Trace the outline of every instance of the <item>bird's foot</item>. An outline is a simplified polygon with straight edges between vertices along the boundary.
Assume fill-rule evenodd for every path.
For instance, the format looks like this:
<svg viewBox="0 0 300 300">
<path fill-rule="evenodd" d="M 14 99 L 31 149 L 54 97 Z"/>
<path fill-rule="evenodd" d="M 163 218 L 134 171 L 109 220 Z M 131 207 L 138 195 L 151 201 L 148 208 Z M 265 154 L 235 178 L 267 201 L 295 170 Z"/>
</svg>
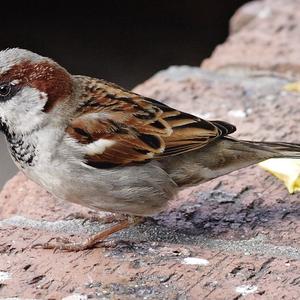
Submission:
<svg viewBox="0 0 300 300">
<path fill-rule="evenodd" d="M 60 250 L 71 251 L 80 251 L 89 249 L 94 248 L 98 243 L 102 247 L 112 246 L 116 243 L 112 243 L 109 241 L 106 243 L 103 241 L 112 234 L 119 231 L 139 223 L 144 219 L 141 217 L 134 217 L 130 216 L 125 220 L 121 221 L 113 226 L 87 238 L 87 239 L 81 242 L 73 242 L 68 239 L 64 238 L 58 238 L 52 239 L 45 243 L 37 244 L 33 245 L 34 248 L 41 247 L 39 248 L 48 249 Z"/>
</svg>

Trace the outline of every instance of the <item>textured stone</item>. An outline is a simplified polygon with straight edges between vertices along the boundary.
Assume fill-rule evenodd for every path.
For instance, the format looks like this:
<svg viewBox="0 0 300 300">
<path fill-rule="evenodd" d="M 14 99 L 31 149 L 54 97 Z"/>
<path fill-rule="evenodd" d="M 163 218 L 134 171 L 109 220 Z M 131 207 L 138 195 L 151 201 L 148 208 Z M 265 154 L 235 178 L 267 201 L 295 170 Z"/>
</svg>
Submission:
<svg viewBox="0 0 300 300">
<path fill-rule="evenodd" d="M 224 72 L 236 72 L 248 70 L 250 73 L 258 70 L 264 73 L 269 73 L 271 72 L 292 77 L 299 77 L 300 69 L 300 53 L 299 49 L 300 37 L 300 28 L 299 24 L 300 14 L 300 0 L 265 0 L 248 4 L 240 9 L 232 20 L 231 27 L 232 33 L 224 44 L 217 47 L 213 53 L 212 58 L 204 61 L 201 67 L 211 70 L 216 70 Z"/>
<path fill-rule="evenodd" d="M 230 22 L 230 33 L 232 34 L 236 33 L 242 29 L 243 27 L 247 25 L 260 14 L 261 10 L 262 11 L 261 15 L 264 16 L 268 10 L 264 10 L 265 6 L 265 2 L 261 1 L 250 1 L 237 10 L 237 11 L 231 19 Z"/>
</svg>

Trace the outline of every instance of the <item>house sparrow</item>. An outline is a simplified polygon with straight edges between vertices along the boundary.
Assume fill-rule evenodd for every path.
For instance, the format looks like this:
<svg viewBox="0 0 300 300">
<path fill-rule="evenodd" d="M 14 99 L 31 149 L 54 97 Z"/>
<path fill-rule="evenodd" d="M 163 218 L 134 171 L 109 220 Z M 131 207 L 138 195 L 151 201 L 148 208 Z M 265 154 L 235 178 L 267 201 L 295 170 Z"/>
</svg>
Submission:
<svg viewBox="0 0 300 300">
<path fill-rule="evenodd" d="M 62 67 L 50 59 L 23 49 L 9 49 L 0 52 L 0 129 L 6 136 L 11 155 L 18 168 L 34 181 L 58 198 L 76 203 L 93 209 L 125 214 L 131 216 L 108 229 L 95 235 L 82 243 L 60 241 L 45 243 L 44 248 L 58 248 L 68 250 L 79 250 L 91 247 L 112 233 L 136 223 L 139 217 L 153 215 L 162 211 L 170 200 L 183 188 L 202 183 L 236 170 L 259 162 L 269 158 L 283 157 L 300 158 L 300 145 L 287 143 L 254 142 L 237 140 L 227 136 L 235 131 L 235 126 L 223 121 L 208 121 L 172 108 L 162 103 L 126 90 L 114 84 L 98 79 L 70 74 Z"/>
</svg>

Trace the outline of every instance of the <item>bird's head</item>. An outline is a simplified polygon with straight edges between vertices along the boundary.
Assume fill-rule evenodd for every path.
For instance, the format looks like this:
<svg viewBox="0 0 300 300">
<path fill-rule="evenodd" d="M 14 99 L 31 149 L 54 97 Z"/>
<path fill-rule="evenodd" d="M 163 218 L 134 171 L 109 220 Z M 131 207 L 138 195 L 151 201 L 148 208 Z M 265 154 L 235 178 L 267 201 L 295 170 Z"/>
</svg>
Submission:
<svg viewBox="0 0 300 300">
<path fill-rule="evenodd" d="M 23 49 L 14 48 L 0 51 L 0 129 L 26 134 L 42 126 L 50 120 L 57 109 L 71 97 L 73 90 L 72 76 L 66 70 L 50 59 Z"/>
</svg>

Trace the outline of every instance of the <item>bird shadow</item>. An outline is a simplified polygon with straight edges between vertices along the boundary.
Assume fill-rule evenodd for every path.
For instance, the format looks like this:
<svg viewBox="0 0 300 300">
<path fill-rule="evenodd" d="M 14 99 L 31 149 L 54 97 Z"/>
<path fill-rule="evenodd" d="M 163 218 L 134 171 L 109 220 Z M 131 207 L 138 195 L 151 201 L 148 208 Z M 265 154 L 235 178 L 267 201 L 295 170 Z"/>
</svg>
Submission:
<svg viewBox="0 0 300 300">
<path fill-rule="evenodd" d="M 300 203 L 289 199 L 277 199 L 271 203 L 262 198 L 253 196 L 231 194 L 221 191 L 216 190 L 208 193 L 199 192 L 193 201 L 187 202 L 160 214 L 152 218 L 147 218 L 147 224 L 150 224 L 161 227 L 166 230 L 191 236 L 219 239 L 230 239 L 236 240 L 253 238 L 262 233 L 272 238 L 279 238 L 283 235 L 287 236 L 294 227 L 299 227 L 300 213 Z"/>
</svg>

